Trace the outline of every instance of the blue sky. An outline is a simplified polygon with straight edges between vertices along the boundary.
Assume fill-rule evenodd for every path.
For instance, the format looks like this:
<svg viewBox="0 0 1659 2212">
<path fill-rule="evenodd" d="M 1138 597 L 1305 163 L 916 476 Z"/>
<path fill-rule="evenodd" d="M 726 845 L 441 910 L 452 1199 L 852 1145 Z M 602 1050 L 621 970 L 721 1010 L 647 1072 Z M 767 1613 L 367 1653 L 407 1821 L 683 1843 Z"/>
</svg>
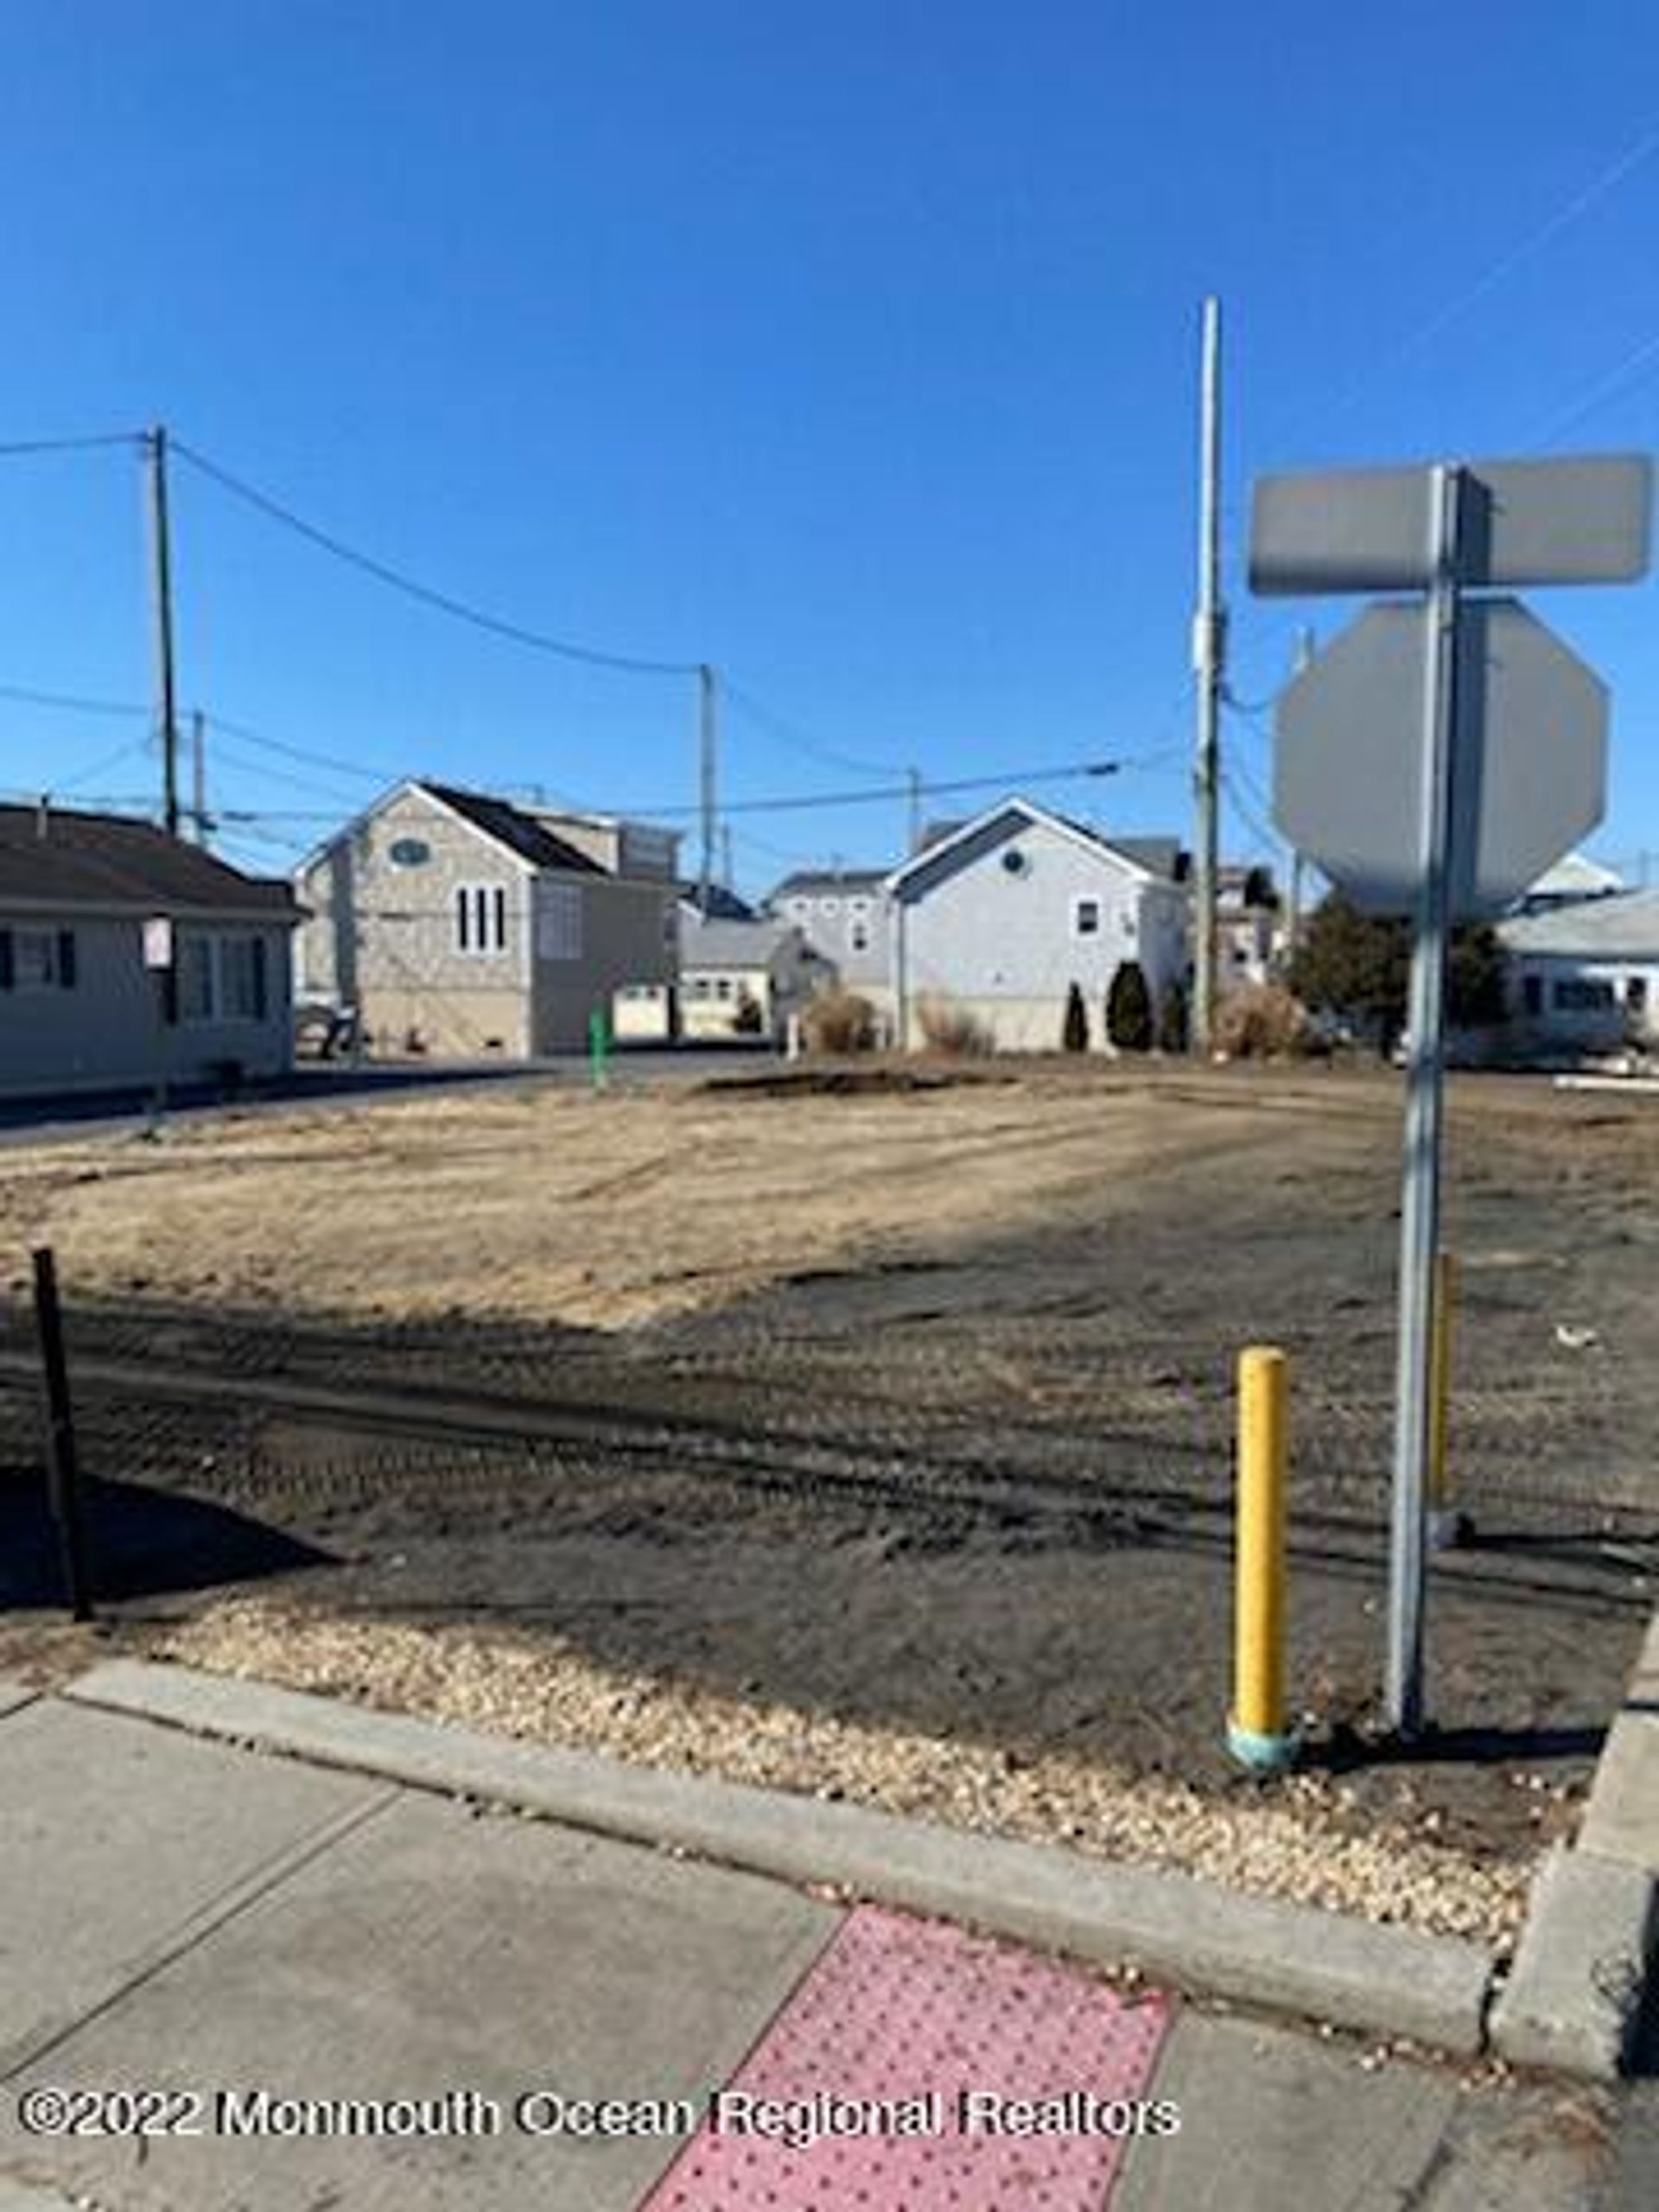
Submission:
<svg viewBox="0 0 1659 2212">
<path fill-rule="evenodd" d="M 1659 27 L 1647 5 L 1395 7 L 803 0 L 10 0 L 0 119 L 4 254 L 0 443 L 167 424 L 177 438 L 363 550 L 515 622 L 623 654 L 718 664 L 743 690 L 724 716 L 723 783 L 734 799 L 815 793 L 1120 759 L 1117 779 L 1030 787 L 1110 827 L 1187 830 L 1198 302 L 1215 289 L 1227 310 L 1226 505 L 1236 693 L 1253 704 L 1281 681 L 1299 618 L 1328 632 L 1351 609 L 1250 602 L 1241 577 L 1250 475 L 1300 463 L 1659 444 Z M 173 481 L 181 702 L 210 714 L 213 798 L 245 817 L 229 850 L 274 869 L 372 791 L 375 774 L 418 771 L 636 809 L 696 799 L 696 699 L 689 680 L 601 672 L 515 648 L 401 600 L 273 524 L 179 460 Z M 142 704 L 152 685 L 138 461 L 124 448 L 0 458 L 0 685 Z M 1592 849 L 1622 859 L 1659 845 L 1659 643 L 1652 586 L 1540 596 L 1541 609 L 1615 686 L 1611 807 Z M 142 796 L 160 780 L 145 717 L 61 711 L 0 695 L 0 787 Z M 906 810 L 893 802 L 733 817 L 739 881 L 757 889 L 796 859 L 895 857 Z M 1261 717 L 1229 716 L 1230 849 L 1256 851 L 1269 753 Z M 269 750 L 226 724 L 346 764 L 328 770 Z"/>
</svg>

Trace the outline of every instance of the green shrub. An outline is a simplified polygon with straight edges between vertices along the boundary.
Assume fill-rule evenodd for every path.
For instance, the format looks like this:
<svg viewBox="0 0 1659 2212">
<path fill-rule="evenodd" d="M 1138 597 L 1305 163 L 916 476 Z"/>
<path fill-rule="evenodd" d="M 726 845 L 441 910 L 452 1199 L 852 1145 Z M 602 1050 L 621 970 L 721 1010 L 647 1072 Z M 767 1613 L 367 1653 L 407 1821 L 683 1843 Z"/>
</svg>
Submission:
<svg viewBox="0 0 1659 2212">
<path fill-rule="evenodd" d="M 1066 1052 L 1086 1052 L 1089 1048 L 1089 1027 L 1085 1001 L 1080 984 L 1074 981 L 1069 986 L 1064 1019 L 1062 1045 Z"/>
<path fill-rule="evenodd" d="M 1111 1044 L 1122 1052 L 1144 1052 L 1150 1050 L 1154 1040 L 1153 1007 L 1146 975 L 1138 962 L 1131 961 L 1119 964 L 1108 991 L 1105 1027 Z"/>
</svg>

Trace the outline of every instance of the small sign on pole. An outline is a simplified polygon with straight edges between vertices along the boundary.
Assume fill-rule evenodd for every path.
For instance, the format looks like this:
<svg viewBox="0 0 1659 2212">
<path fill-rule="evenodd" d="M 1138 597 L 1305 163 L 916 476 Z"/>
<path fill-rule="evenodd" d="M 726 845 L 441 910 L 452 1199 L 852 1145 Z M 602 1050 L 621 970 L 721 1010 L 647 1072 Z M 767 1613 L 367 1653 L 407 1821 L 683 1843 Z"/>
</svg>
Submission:
<svg viewBox="0 0 1659 2212">
<path fill-rule="evenodd" d="M 147 918 L 143 926 L 143 963 L 148 971 L 168 970 L 174 965 L 174 938 L 173 925 L 169 917 Z"/>
</svg>

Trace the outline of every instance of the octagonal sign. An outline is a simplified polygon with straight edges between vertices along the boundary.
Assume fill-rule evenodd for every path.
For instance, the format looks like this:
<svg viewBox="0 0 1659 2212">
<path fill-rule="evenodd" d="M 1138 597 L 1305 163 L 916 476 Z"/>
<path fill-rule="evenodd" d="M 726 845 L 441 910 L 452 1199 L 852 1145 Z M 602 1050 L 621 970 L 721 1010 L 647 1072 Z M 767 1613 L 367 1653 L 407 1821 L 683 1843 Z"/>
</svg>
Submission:
<svg viewBox="0 0 1659 2212">
<path fill-rule="evenodd" d="M 1452 914 L 1459 920 L 1502 912 L 1599 822 L 1604 810 L 1608 693 L 1600 681 L 1516 600 L 1465 600 L 1459 607 L 1452 772 Z M 1362 910 L 1382 913 L 1410 912 L 1421 880 L 1421 830 L 1428 632 L 1423 603 L 1373 605 L 1281 695 L 1276 717 L 1273 812 L 1281 832 Z"/>
</svg>

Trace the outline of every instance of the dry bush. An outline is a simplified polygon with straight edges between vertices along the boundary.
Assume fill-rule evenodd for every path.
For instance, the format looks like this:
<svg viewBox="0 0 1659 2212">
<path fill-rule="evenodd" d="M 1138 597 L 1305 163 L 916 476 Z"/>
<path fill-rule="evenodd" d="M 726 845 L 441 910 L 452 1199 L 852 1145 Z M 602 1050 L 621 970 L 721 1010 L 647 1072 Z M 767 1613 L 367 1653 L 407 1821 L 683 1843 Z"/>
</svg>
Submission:
<svg viewBox="0 0 1659 2212">
<path fill-rule="evenodd" d="M 1218 1010 L 1214 1042 L 1217 1050 L 1230 1058 L 1265 1059 L 1305 1056 L 1314 1047 L 1314 1032 L 1305 1006 L 1281 984 L 1267 983 L 1243 987 L 1225 995 Z"/>
<path fill-rule="evenodd" d="M 993 1033 L 978 1018 L 942 993 L 924 994 L 918 1002 L 917 1019 L 929 1049 L 956 1057 L 986 1056 L 995 1050 Z"/>
<path fill-rule="evenodd" d="M 873 1050 L 877 1040 L 877 1014 L 872 1001 L 859 995 L 839 988 L 819 993 L 810 1002 L 801 1015 L 801 1035 L 808 1052 L 824 1054 L 851 1054 Z"/>
</svg>

